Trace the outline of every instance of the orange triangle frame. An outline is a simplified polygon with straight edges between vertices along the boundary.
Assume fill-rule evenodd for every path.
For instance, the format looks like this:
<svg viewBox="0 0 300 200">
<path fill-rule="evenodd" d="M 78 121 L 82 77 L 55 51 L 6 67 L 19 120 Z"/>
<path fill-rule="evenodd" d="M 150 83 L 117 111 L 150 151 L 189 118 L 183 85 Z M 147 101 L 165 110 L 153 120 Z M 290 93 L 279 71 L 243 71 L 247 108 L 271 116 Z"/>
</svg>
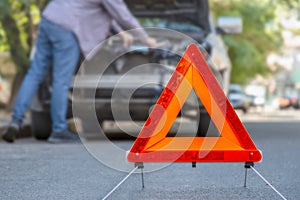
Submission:
<svg viewBox="0 0 300 200">
<path fill-rule="evenodd" d="M 196 44 L 191 44 L 177 65 L 176 69 L 149 116 L 127 156 L 128 162 L 259 162 L 262 158 L 261 152 L 257 149 L 227 98 L 198 48 Z M 167 137 L 167 134 L 192 89 L 194 89 L 221 135 L 220 137 Z"/>
</svg>

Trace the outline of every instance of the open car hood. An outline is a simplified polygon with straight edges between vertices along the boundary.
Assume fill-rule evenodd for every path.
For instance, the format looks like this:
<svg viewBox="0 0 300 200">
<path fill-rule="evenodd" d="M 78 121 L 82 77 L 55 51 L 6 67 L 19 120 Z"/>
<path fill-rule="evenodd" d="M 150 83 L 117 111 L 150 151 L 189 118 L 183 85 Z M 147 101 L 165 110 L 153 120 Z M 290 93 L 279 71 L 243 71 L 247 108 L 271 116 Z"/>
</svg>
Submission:
<svg viewBox="0 0 300 200">
<path fill-rule="evenodd" d="M 144 17 L 163 18 L 170 19 L 178 21 L 187 21 L 199 26 L 206 31 L 209 31 L 209 25 L 208 21 L 209 15 L 209 11 L 208 0 L 142 0 L 144 1 L 138 0 L 125 0 L 126 4 L 133 14 L 137 17 Z"/>
</svg>

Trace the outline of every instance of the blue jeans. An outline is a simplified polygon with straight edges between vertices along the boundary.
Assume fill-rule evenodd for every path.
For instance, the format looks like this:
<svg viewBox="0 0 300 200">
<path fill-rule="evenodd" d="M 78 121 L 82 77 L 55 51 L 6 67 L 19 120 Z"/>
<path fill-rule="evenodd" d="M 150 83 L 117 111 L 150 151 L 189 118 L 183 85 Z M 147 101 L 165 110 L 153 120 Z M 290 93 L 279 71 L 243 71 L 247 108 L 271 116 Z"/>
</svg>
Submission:
<svg viewBox="0 0 300 200">
<path fill-rule="evenodd" d="M 43 18 L 39 26 L 36 44 L 36 51 L 30 67 L 23 81 L 16 100 L 13 111 L 12 120 L 21 124 L 25 114 L 37 90 L 39 85 L 43 80 L 50 66 L 53 65 L 52 74 L 52 86 L 51 107 L 52 129 L 53 132 L 60 132 L 67 129 L 67 123 L 66 116 L 68 105 L 68 95 L 72 80 L 73 75 L 80 57 L 80 49 L 76 38 L 73 33 L 56 24 L 50 22 Z"/>
</svg>

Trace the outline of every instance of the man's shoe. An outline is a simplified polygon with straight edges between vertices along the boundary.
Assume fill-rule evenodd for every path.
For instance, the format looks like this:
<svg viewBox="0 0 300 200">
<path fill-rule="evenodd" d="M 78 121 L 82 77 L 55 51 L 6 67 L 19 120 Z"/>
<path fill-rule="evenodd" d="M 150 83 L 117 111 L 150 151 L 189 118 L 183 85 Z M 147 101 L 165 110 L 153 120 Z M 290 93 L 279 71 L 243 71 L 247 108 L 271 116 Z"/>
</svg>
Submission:
<svg viewBox="0 0 300 200">
<path fill-rule="evenodd" d="M 58 132 L 52 132 L 50 136 L 47 141 L 51 143 L 76 143 L 80 142 L 80 138 L 79 138 L 78 134 L 72 132 L 68 130 L 64 130 L 66 131 Z"/>
<path fill-rule="evenodd" d="M 15 139 L 17 134 L 19 133 L 20 129 L 20 125 L 14 122 L 11 122 L 7 128 L 6 128 L 2 134 L 2 139 L 6 141 L 6 142 L 13 143 Z"/>
</svg>

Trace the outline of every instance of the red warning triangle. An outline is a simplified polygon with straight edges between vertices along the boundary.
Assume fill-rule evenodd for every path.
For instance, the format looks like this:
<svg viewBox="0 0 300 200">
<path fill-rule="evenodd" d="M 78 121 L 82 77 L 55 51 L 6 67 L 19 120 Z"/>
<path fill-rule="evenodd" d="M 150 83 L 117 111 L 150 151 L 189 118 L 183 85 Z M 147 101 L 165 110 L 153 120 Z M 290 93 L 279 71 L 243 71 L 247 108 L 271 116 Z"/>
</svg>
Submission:
<svg viewBox="0 0 300 200">
<path fill-rule="evenodd" d="M 194 43 L 187 48 L 185 53 L 179 62 L 171 78 L 154 107 L 132 147 L 127 157 L 129 162 L 259 162 L 262 158 L 261 152 L 257 149 L 227 98 L 198 48 Z M 220 137 L 167 137 L 168 132 L 192 89 L 194 89 L 221 135 Z"/>
</svg>

